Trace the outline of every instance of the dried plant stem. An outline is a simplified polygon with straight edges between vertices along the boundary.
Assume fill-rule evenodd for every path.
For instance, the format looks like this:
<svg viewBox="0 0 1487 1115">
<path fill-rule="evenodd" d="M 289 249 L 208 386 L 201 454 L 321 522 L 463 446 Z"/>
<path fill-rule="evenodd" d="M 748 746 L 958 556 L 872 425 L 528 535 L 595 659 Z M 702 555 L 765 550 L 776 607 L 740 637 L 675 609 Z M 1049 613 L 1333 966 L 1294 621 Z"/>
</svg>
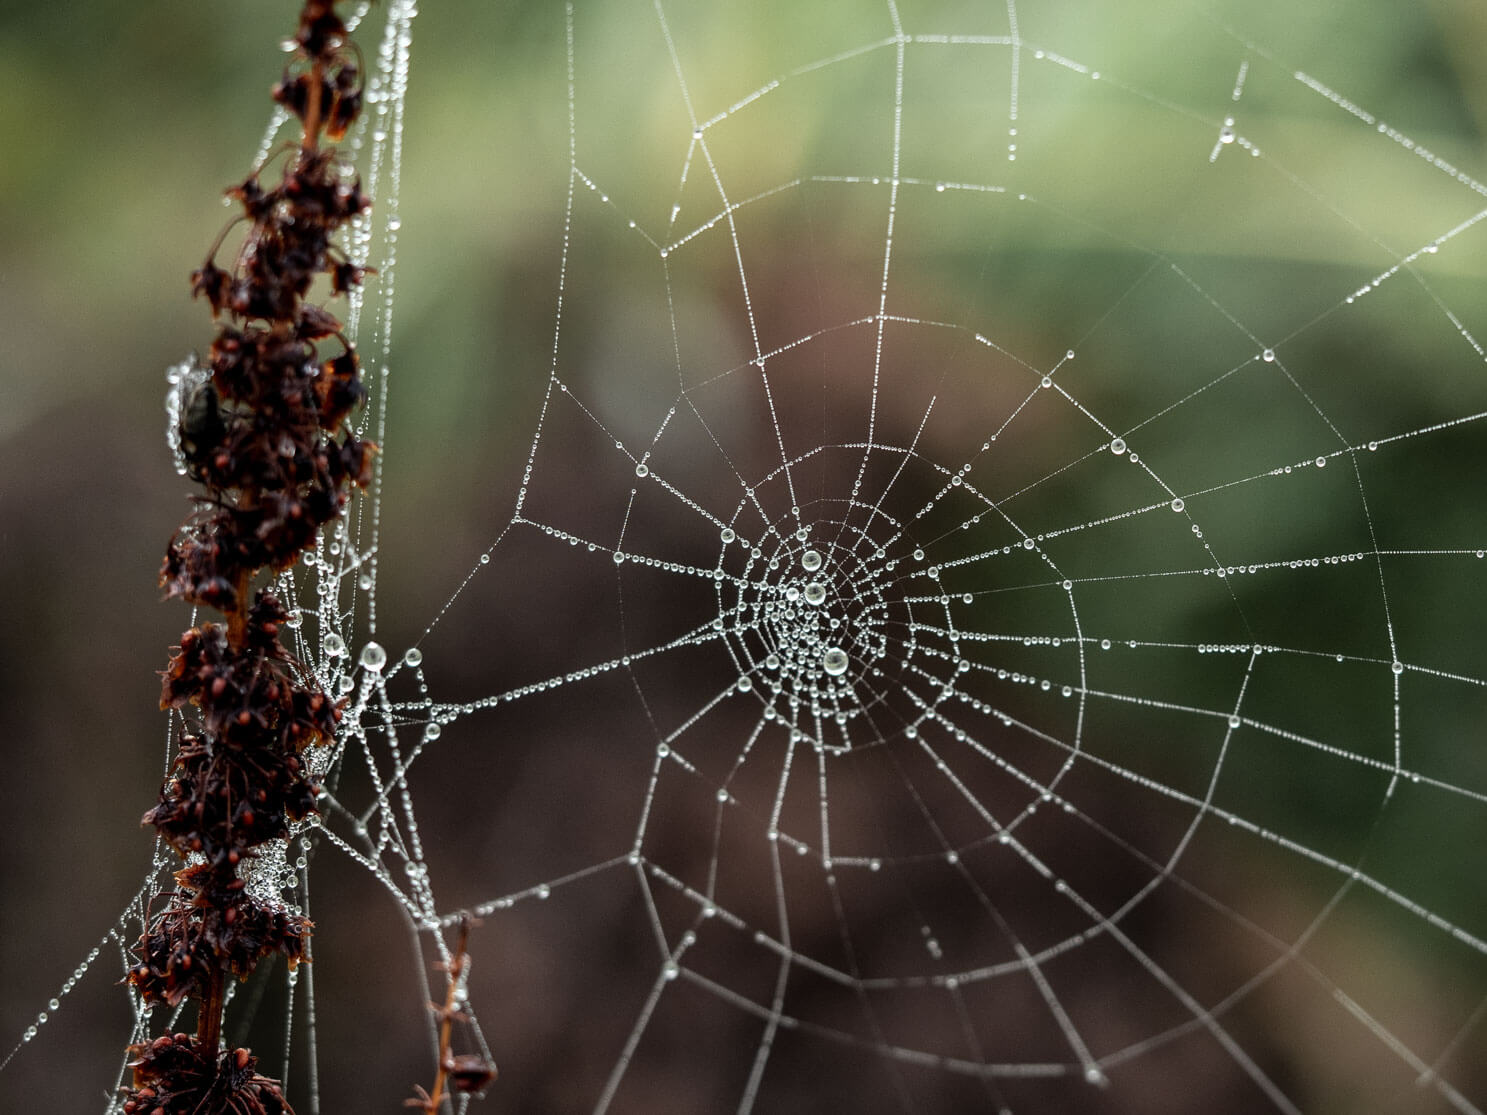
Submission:
<svg viewBox="0 0 1487 1115">
<path fill-rule="evenodd" d="M 341 226 L 367 209 L 369 200 L 321 139 L 340 139 L 362 105 L 361 74 L 333 0 L 304 0 L 294 44 L 296 57 L 272 95 L 303 124 L 300 146 L 275 185 L 259 182 L 260 167 L 227 193 L 241 204 L 249 229 L 230 271 L 216 266 L 220 237 L 191 281 L 219 321 L 207 367 L 190 367 L 176 378 L 180 466 L 206 490 L 168 548 L 160 582 L 167 596 L 222 613 L 222 622 L 205 622 L 185 632 L 163 675 L 161 707 L 179 711 L 184 727 L 172 770 L 145 820 L 185 861 L 166 904 L 146 925 L 129 978 L 146 1006 L 197 1000 L 197 1034 L 166 1035 L 131 1047 L 134 1077 L 122 1107 L 126 1115 L 280 1115 L 290 1112 L 277 1082 L 259 1074 L 249 1050 L 220 1048 L 228 975 L 246 979 L 264 957 L 283 955 L 292 967 L 306 958 L 311 923 L 279 897 L 283 880 L 258 878 L 253 871 L 265 844 L 289 839 L 293 826 L 314 812 L 318 793 L 303 754 L 333 739 L 342 708 L 279 640 L 289 616 L 271 582 L 316 543 L 320 529 L 339 516 L 351 489 L 369 484 L 374 446 L 356 437 L 345 420 L 366 398 L 356 354 L 333 314 L 307 300 L 317 276 L 327 275 L 334 295 L 361 283 L 366 269 L 344 260 L 331 242 Z M 344 351 L 323 361 L 316 346 L 332 337 Z"/>
<path fill-rule="evenodd" d="M 469 932 L 469 918 L 462 918 L 455 952 L 449 968 L 445 1003 L 440 1013 L 439 1044 L 436 1077 L 428 1102 L 429 1111 L 435 1111 L 441 1102 L 451 1055 L 450 1043 L 454 1018 L 457 1011 L 457 996 L 465 966 Z"/>
<path fill-rule="evenodd" d="M 439 1019 L 437 1065 L 434 1087 L 428 1092 L 420 1086 L 415 1088 L 416 1096 L 404 1102 L 407 1106 L 419 1108 L 427 1115 L 435 1115 L 444 1101 L 447 1087 L 466 1093 L 480 1092 L 496 1078 L 496 1068 L 481 1056 L 468 1054 L 456 1056 L 452 1051 L 453 1023 L 466 1017 L 460 1009 L 468 963 L 468 941 L 473 918 L 467 913 L 461 915 L 455 949 L 447 966 L 446 996 L 443 1005 L 429 1004 Z"/>
<path fill-rule="evenodd" d="M 220 1045 L 225 993 L 225 971 L 218 966 L 209 970 L 198 1009 L 198 1020 L 196 1037 L 198 1046 L 207 1049 L 217 1049 Z"/>
</svg>

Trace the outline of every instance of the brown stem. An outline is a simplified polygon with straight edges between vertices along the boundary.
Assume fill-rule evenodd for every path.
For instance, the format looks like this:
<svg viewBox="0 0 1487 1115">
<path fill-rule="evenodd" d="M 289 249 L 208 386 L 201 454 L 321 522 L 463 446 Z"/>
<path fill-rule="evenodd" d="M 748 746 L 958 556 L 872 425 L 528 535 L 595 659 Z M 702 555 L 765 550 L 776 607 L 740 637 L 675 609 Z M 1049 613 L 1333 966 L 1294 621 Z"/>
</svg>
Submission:
<svg viewBox="0 0 1487 1115">
<path fill-rule="evenodd" d="M 448 1068 L 451 1061 L 450 1047 L 453 1020 L 457 1012 L 457 994 L 466 959 L 466 952 L 471 918 L 465 914 L 461 919 L 456 949 L 448 970 L 448 982 L 444 1007 L 439 1011 L 441 1019 L 436 1075 L 433 1088 L 426 1103 L 426 1110 L 430 1113 L 436 1112 L 441 1104 L 445 1088 Z"/>
<path fill-rule="evenodd" d="M 199 1047 L 208 1051 L 215 1056 L 220 1044 L 222 1019 L 224 1003 L 225 973 L 222 967 L 215 967 L 208 973 L 208 981 L 198 1009 L 197 1032 L 196 1036 Z"/>
<path fill-rule="evenodd" d="M 302 147 L 306 153 L 316 151 L 321 125 L 322 104 L 321 100 L 324 66 L 318 59 L 312 62 L 304 124 Z"/>
<path fill-rule="evenodd" d="M 234 588 L 237 605 L 232 611 L 226 614 L 227 624 L 227 633 L 229 644 L 235 649 L 241 648 L 246 640 L 248 615 L 249 611 L 248 593 L 252 578 L 252 571 L 245 570 L 238 576 Z"/>
</svg>

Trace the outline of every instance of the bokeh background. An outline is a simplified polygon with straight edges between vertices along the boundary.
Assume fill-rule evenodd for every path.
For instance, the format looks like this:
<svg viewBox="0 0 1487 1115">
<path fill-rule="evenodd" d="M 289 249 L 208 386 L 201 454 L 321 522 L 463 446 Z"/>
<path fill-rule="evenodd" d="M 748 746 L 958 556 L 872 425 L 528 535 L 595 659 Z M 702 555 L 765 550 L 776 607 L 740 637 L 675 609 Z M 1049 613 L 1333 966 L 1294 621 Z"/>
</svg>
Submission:
<svg viewBox="0 0 1487 1115">
<path fill-rule="evenodd" d="M 0 1050 L 6 1051 L 113 922 L 146 870 L 150 844 L 137 821 L 156 793 L 166 742 L 154 674 L 187 621 L 183 608 L 159 605 L 154 580 L 165 541 L 188 505 L 163 443 L 164 368 L 210 340 L 206 309 L 189 298 L 187 276 L 227 215 L 215 199 L 245 172 L 262 130 L 293 3 L 0 4 L 0 756 Z M 510 507 L 545 383 L 568 172 L 562 10 L 557 4 L 428 3 L 417 20 L 404 172 L 380 606 L 390 648 L 411 642 L 496 531 Z M 1322 5 L 1231 4 L 1216 17 L 1292 66 L 1315 74 L 1479 180 L 1487 176 L 1487 9 L 1473 2 L 1358 0 Z M 1078 110 L 1045 126 L 1088 142 L 1065 144 L 1074 208 L 1149 245 L 1201 240 L 1211 254 L 1202 282 L 1250 322 L 1371 258 L 1371 246 L 1332 234 L 1300 237 L 1293 195 L 1274 185 L 1232 198 L 1230 228 L 1200 237 L 1150 206 L 1139 180 L 1092 170 L 1140 137 L 1159 159 L 1171 139 L 1136 119 L 1097 119 Z M 328 1110 L 392 1110 L 427 1069 L 414 962 L 386 902 L 365 877 L 330 866 L 317 913 L 325 954 L 347 949 L 355 965 L 318 964 L 323 999 L 353 1006 L 325 1013 L 320 1062 Z M 1386 405 L 1394 429 L 1482 410 L 1481 368 L 1461 365 L 1459 339 L 1404 300 L 1306 359 L 1358 370 L 1327 407 L 1359 419 Z M 512 1084 L 486 1101 L 488 1111 L 571 1111 L 592 1102 L 565 1090 L 590 1030 L 600 1036 L 601 1078 L 632 1009 L 602 1020 L 558 962 L 529 951 L 533 979 L 493 988 L 483 1013 Z M 927 290 L 984 282 L 990 259 L 1018 306 L 1023 349 L 1064 348 L 1068 322 L 1129 278 L 1119 253 L 1091 243 L 1007 242 L 1006 251 L 964 250 L 955 225 L 920 238 L 913 267 Z M 101 1110 L 131 1019 L 109 954 L 0 1076 L 0 1109 Z M 647 164 L 649 130 L 673 108 L 645 6 L 579 4 L 596 88 L 618 89 L 632 66 L 634 98 L 589 107 L 608 181 L 665 182 L 674 167 Z M 1186 104 L 1203 81 L 1231 81 L 1194 43 L 1213 28 L 1185 5 L 1125 4 L 1116 20 L 1069 0 L 1039 6 L 1043 36 L 1116 72 L 1154 74 Z M 1473 208 L 1437 175 L 1386 172 L 1323 119 L 1290 133 L 1328 196 L 1409 246 L 1450 226 L 1442 207 Z M 764 4 L 688 22 L 689 42 L 712 42 L 719 71 L 769 76 L 824 52 L 814 45 L 886 33 L 876 7 Z M 1430 905 L 1482 927 L 1483 810 L 1456 805 L 1391 848 L 1395 875 Z M 1451 518 L 1457 544 L 1484 543 L 1481 441 L 1440 439 L 1398 459 L 1374 491 L 1397 509 L 1418 502 L 1423 525 Z M 614 277 L 573 324 L 583 378 L 654 331 L 653 285 L 610 226 L 588 213 L 589 244 L 613 251 Z M 1430 939 L 1407 925 L 1399 935 L 1337 942 L 1359 975 L 1395 986 L 1400 1025 L 1416 1011 L 1408 987 L 1480 1001 L 1485 974 L 1430 957 Z M 1406 608 L 1439 663 L 1481 677 L 1482 573 L 1466 584 L 1457 568 L 1419 577 Z M 539 625 L 476 593 L 445 628 L 451 644 L 473 640 L 479 663 L 444 658 L 444 683 L 469 697 L 501 686 Z M 424 794 L 432 829 L 480 851 L 476 864 L 447 867 L 455 889 L 482 896 L 480 862 L 506 840 L 526 854 L 521 831 L 482 829 L 461 801 L 443 818 L 436 789 Z M 1483 786 L 1481 707 L 1454 694 L 1422 734 L 1479 754 L 1438 758 L 1447 781 Z M 1349 789 L 1301 780 L 1280 803 L 1319 847 L 1353 829 Z M 1432 275 L 1447 301 L 1487 337 L 1487 294 L 1480 234 Z M 1285 1035 L 1292 1071 L 1342 1078 L 1367 1070 L 1325 1030 L 1334 1013 L 1293 1008 L 1320 1024 Z M 1152 301 L 1127 334 L 1181 351 L 1187 303 Z M 799 294 L 832 299 L 832 282 L 779 270 L 766 296 L 781 314 Z M 819 157 L 850 148 L 851 103 L 821 102 Z M 994 155 L 973 124 L 946 134 L 973 180 Z M 1316 1110 L 1370 1110 L 1341 1084 L 1319 1087 Z M 974 6 L 946 5 L 935 17 L 947 28 L 998 23 Z M 766 132 L 752 138 L 761 168 L 789 161 Z M 1487 1030 L 1477 1024 L 1456 1063 L 1487 1059 Z M 677 1086 L 674 1110 L 710 1109 L 709 1092 Z M 1144 1110 L 1196 1110 L 1159 1090 L 1143 1097 Z M 1307 588 L 1276 609 L 1328 608 Z M 1487 1080 L 1468 1067 L 1459 1077 L 1480 1106 Z M 1342 609 L 1352 588 L 1339 577 L 1321 586 Z M 1267 863 L 1231 865 L 1262 890 Z M 439 778 L 461 777 L 454 749 Z"/>
</svg>

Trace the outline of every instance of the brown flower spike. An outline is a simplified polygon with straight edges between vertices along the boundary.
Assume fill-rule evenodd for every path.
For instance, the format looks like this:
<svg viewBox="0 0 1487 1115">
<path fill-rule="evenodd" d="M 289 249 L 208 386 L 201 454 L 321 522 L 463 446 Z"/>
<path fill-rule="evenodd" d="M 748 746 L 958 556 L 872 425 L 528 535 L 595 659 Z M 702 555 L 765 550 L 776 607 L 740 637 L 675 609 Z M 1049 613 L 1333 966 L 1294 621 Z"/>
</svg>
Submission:
<svg viewBox="0 0 1487 1115">
<path fill-rule="evenodd" d="M 221 612 L 222 618 L 185 631 L 163 674 L 161 708 L 179 710 L 188 724 L 158 802 L 143 818 L 184 859 L 175 890 L 147 924 L 128 978 L 148 1005 L 197 1001 L 197 1028 L 130 1047 L 133 1078 L 122 1108 L 129 1115 L 292 1115 L 277 1082 L 259 1074 L 249 1050 L 220 1048 L 224 990 L 229 975 L 245 979 L 263 958 L 281 953 L 291 966 L 305 958 L 310 921 L 251 892 L 240 875 L 265 842 L 282 839 L 315 808 L 317 792 L 301 753 L 331 741 L 342 710 L 278 640 L 289 614 L 264 581 L 291 566 L 344 507 L 350 489 L 370 483 L 375 446 L 354 436 L 344 420 L 365 398 L 356 353 L 335 316 L 307 299 L 317 278 L 325 275 L 332 296 L 359 285 L 367 271 L 345 259 L 332 242 L 341 226 L 369 208 L 359 183 L 321 141 L 342 136 L 362 104 L 361 74 L 333 0 L 305 0 L 294 40 L 295 58 L 273 91 L 273 98 L 301 121 L 303 138 L 287 157 L 277 184 L 262 181 L 260 169 L 226 192 L 241 206 L 248 229 L 231 267 L 218 266 L 216 249 L 192 277 L 193 293 L 206 299 L 218 324 L 207 366 L 183 386 L 177 444 L 186 469 L 205 489 L 167 549 L 160 580 L 166 595 Z M 338 350 L 323 356 L 318 346 L 333 339 Z"/>
</svg>

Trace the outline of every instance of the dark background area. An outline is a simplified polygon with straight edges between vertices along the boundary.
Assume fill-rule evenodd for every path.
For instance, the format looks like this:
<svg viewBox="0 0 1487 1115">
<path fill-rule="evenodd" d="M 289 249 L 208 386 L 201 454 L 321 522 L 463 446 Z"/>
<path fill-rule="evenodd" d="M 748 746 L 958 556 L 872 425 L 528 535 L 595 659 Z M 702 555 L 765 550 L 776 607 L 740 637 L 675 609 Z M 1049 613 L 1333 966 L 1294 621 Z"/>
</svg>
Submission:
<svg viewBox="0 0 1487 1115">
<path fill-rule="evenodd" d="M 183 607 L 159 604 L 154 581 L 165 542 L 188 506 L 164 443 L 164 368 L 210 342 L 207 310 L 189 298 L 188 275 L 224 221 L 220 190 L 244 174 L 260 136 L 295 4 L 171 1 L 143 4 L 0 4 L 0 512 L 0 1024 L 1 1057 L 114 922 L 148 867 L 150 841 L 137 823 L 157 791 L 167 744 L 154 673 L 188 621 Z M 560 6 L 428 2 L 416 22 L 387 459 L 381 598 L 388 647 L 408 646 L 491 538 L 509 509 L 546 377 L 568 163 Z M 1261 45 L 1332 84 L 1480 179 L 1487 173 L 1487 8 L 1463 0 L 1412 5 L 1360 0 L 1295 12 L 1292 5 L 1235 7 Z M 398 1110 L 405 1089 L 428 1076 L 415 967 L 395 913 L 362 872 L 330 861 L 316 900 L 317 948 L 355 963 L 320 962 L 322 997 L 354 1005 L 324 1018 L 320 1055 L 325 1111 Z M 635 1011 L 590 1018 L 583 970 L 533 945 L 593 940 L 557 918 L 501 962 L 529 973 L 479 1005 L 524 1091 L 495 1092 L 485 1111 L 581 1110 L 593 1104 L 572 1070 L 595 1047 L 603 1061 L 576 1074 L 585 1087 L 605 1073 Z M 101 1110 L 130 1025 L 117 947 L 108 943 L 87 978 L 0 1076 L 0 1109 Z M 1307 356 L 1378 367 L 1365 384 L 1388 384 L 1391 429 L 1481 410 L 1482 390 L 1389 361 L 1390 336 L 1413 359 L 1456 342 L 1405 301 L 1341 340 L 1356 348 Z M 1483 925 L 1481 807 L 1454 805 L 1437 839 L 1390 841 L 1398 878 L 1467 924 Z M 1481 443 L 1440 437 L 1396 463 L 1375 489 L 1407 534 L 1406 509 L 1417 494 L 1482 543 Z M 1481 676 L 1480 572 L 1470 591 L 1426 578 L 1400 602 L 1444 663 Z M 1123 16 L 1128 42 L 1084 34 L 1076 3 L 1043 30 L 1084 55 L 1145 66 L 1168 50 L 1174 76 L 1191 62 L 1165 12 Z M 1370 215 L 1399 210 L 1434 236 L 1447 227 L 1428 194 L 1345 158 L 1355 147 L 1341 140 L 1329 194 Z M 475 866 L 448 865 L 450 887 L 474 900 L 494 893 L 479 865 L 522 848 L 523 831 L 498 817 L 476 834 L 467 802 L 445 817 L 429 791 L 430 830 L 475 853 Z M 1075 254 L 1026 285 L 1029 342 L 1063 343 L 1058 316 L 1116 271 Z M 1241 197 L 1232 235 L 1304 292 L 1308 266 L 1325 279 L 1357 261 L 1286 239 L 1285 225 L 1246 221 Z M 1246 809 L 1304 815 L 1306 839 L 1322 847 L 1359 820 L 1322 776 L 1279 801 L 1261 792 Z M 518 634 L 469 665 L 444 657 L 447 690 L 474 696 L 524 659 Z M 1299 1001 L 1294 1017 L 1320 1020 L 1295 1063 L 1349 1073 L 1358 1045 L 1334 1049 L 1326 1025 L 1337 1008 Z M 1244 317 L 1264 316 L 1245 300 L 1295 293 L 1218 263 L 1201 281 Z M 1437 277 L 1449 304 L 1474 311 L 1477 337 L 1487 336 L 1481 254 Z M 821 51 L 764 35 L 736 47 L 744 70 L 770 75 Z M 614 916 L 612 969 L 645 934 L 621 896 L 594 896 L 586 917 Z M 1458 695 L 1443 695 L 1431 739 L 1482 745 L 1480 721 Z M 521 622 L 474 596 L 447 626 L 448 645 Z M 1401 957 L 1399 983 L 1419 975 L 1444 988 L 1455 972 L 1416 924 L 1400 936 L 1425 941 L 1421 954 Z M 928 289 L 986 274 L 987 259 L 909 262 Z M 580 5 L 584 27 L 619 35 L 647 11 Z M 1365 981 L 1380 963 L 1379 942 L 1347 939 L 1336 947 Z M 1096 173 L 1085 188 L 1109 193 L 1101 213 L 1142 208 L 1143 197 Z M 719 1099 L 672 1082 L 677 1110 L 710 1110 L 738 1095 L 731 1075 Z M 1316 600 L 1304 584 L 1271 604 L 1284 631 Z M 1268 862 L 1228 863 L 1240 895 L 1263 892 Z M 772 276 L 777 321 L 810 281 L 783 273 Z M 815 1069 L 798 1050 L 779 1069 L 808 1098 Z M 1186 335 L 1156 301 L 1136 333 Z M 1080 1099 L 1042 1093 L 1013 1104 L 1016 1111 L 1054 1110 Z M 1010 252 L 995 265 L 1028 275 L 1040 264 L 1035 243 L 1025 258 Z M 1437 760 L 1447 782 L 1482 777 L 1447 754 Z M 765 5 L 742 20 L 765 28 L 790 5 Z M 983 1094 L 945 1094 L 943 1110 L 973 1110 Z M 605 324 L 598 311 L 571 326 L 576 344 Z M 1458 1064 L 1487 1048 L 1478 1023 Z M 526 775 L 539 798 L 553 762 Z M 529 729 L 521 714 L 500 725 L 513 738 Z M 1329 166 L 1324 128 L 1311 155 Z M 680 1044 L 690 1019 L 665 1020 Z M 462 777 L 453 747 L 443 780 Z M 1465 985 L 1484 987 L 1482 956 Z M 606 81 L 628 64 L 617 46 Z M 1369 411 L 1366 390 L 1342 412 Z M 597 733 L 608 713 L 597 705 L 588 726 Z M 1384 1016 L 1407 1026 L 1414 1006 Z M 1465 1071 L 1480 1103 L 1487 1083 Z M 623 322 L 638 320 L 610 290 Z M 972 21 L 952 6 L 946 26 Z"/>
</svg>

